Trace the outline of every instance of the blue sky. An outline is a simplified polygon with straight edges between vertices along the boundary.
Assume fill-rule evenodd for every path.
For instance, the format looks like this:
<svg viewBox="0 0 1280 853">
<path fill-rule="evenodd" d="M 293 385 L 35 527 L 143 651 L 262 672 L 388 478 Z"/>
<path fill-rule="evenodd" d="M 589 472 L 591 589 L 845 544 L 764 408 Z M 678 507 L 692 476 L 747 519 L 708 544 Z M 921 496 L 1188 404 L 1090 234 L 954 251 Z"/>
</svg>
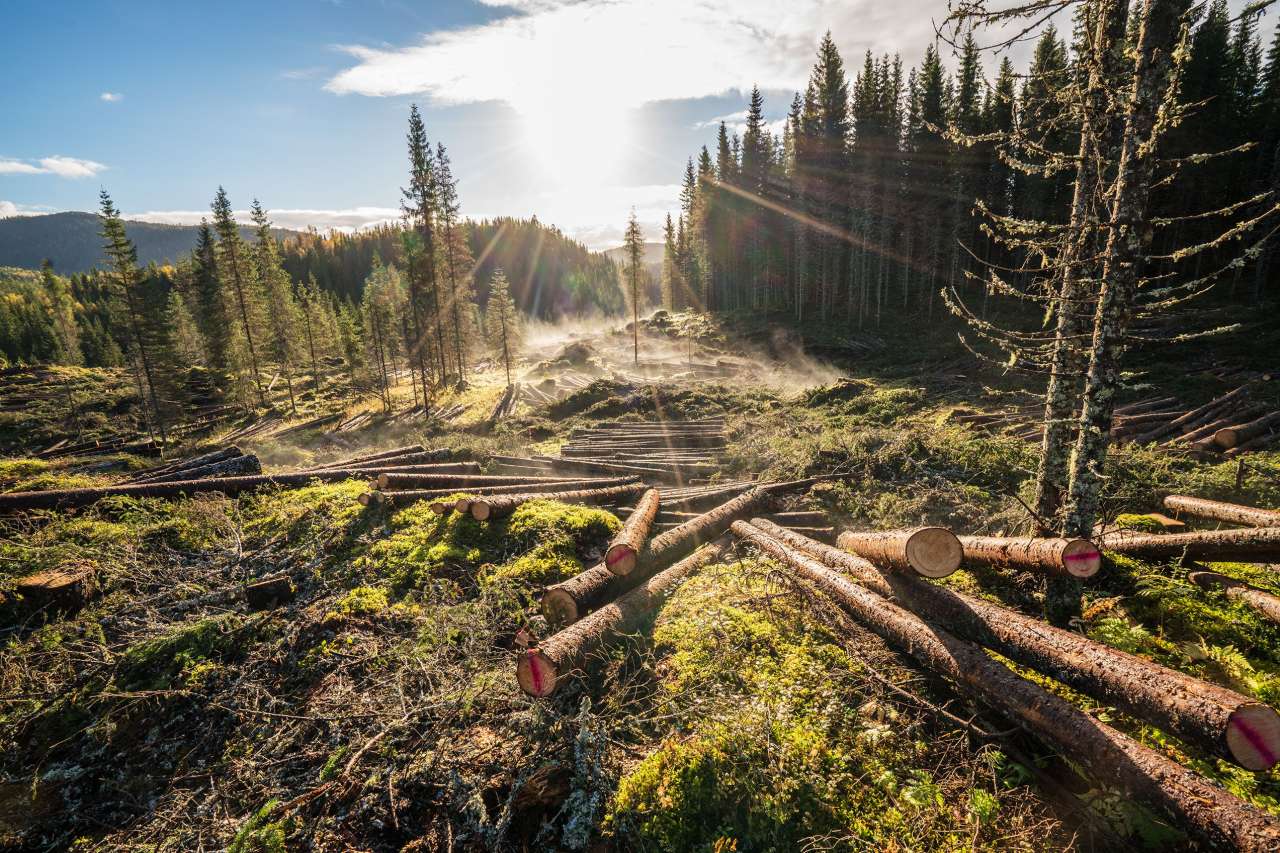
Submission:
<svg viewBox="0 0 1280 853">
<path fill-rule="evenodd" d="M 662 214 L 674 208 L 684 159 L 714 136 L 714 119 L 739 113 L 752 83 L 764 88 L 769 120 L 782 118 L 793 90 L 802 86 L 821 32 L 831 28 L 849 64 L 858 64 L 863 51 L 902 51 L 907 65 L 917 62 L 947 4 L 941 1 L 705 0 L 287 0 L 205 3 L 108 0 L 2 0 L 0 15 L 0 214 L 94 208 L 99 187 L 106 186 L 126 213 L 158 221 L 197 221 L 220 183 L 242 210 L 256 195 L 283 226 L 354 227 L 394 215 L 405 170 L 403 131 L 410 102 L 422 104 L 429 137 L 449 147 L 467 215 L 534 214 L 595 246 L 615 245 L 632 204 L 653 239 Z"/>
</svg>

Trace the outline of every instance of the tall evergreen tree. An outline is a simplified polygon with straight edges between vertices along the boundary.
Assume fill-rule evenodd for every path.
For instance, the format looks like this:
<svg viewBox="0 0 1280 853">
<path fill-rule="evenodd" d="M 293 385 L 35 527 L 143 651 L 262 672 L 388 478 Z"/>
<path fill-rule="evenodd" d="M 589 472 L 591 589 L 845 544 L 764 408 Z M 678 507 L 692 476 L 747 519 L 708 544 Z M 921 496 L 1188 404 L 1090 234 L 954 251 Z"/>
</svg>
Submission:
<svg viewBox="0 0 1280 853">
<path fill-rule="evenodd" d="M 512 365 L 522 348 L 523 332 L 521 318 L 511 294 L 509 282 L 504 272 L 500 268 L 494 272 L 490 282 L 489 295 L 485 315 L 485 327 L 491 350 L 503 362 L 508 387 L 512 384 Z"/>
<path fill-rule="evenodd" d="M 256 241 L 254 252 L 257 277 L 265 303 L 267 314 L 267 350 L 285 380 L 291 411 L 296 414 L 297 409 L 292 376 L 298 357 L 298 310 L 293 295 L 293 285 L 282 266 L 275 239 L 271 232 L 271 223 L 258 200 L 254 198 L 251 209 L 256 229 Z"/>
<path fill-rule="evenodd" d="M 246 350 L 250 375 L 260 403 L 265 404 L 266 398 L 260 370 L 257 342 L 258 315 L 260 308 L 256 283 L 248 266 L 247 254 L 225 189 L 220 185 L 211 206 L 215 229 L 219 237 L 219 276 L 231 289 L 243 344 Z"/>
<path fill-rule="evenodd" d="M 624 252 L 626 259 L 624 269 L 628 284 L 628 299 L 631 305 L 633 317 L 633 350 L 634 362 L 638 365 L 638 332 L 639 328 L 638 317 L 641 292 L 641 283 L 644 272 L 643 262 L 644 240 L 636 214 L 633 207 L 624 236 Z"/>
</svg>

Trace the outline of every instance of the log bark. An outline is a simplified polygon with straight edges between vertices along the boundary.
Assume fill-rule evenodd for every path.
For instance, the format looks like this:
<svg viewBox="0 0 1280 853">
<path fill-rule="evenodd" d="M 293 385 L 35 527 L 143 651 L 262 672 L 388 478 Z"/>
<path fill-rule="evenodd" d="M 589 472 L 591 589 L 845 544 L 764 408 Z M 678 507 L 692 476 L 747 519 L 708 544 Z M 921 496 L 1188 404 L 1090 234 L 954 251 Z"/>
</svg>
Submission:
<svg viewBox="0 0 1280 853">
<path fill-rule="evenodd" d="M 636 567 L 638 555 L 648 538 L 659 509 L 660 497 L 658 489 L 649 489 L 643 495 L 619 532 L 611 541 L 606 551 L 604 561 L 607 568 L 615 575 L 626 576 Z"/>
<path fill-rule="evenodd" d="M 1043 538 L 1019 538 L 976 536 L 960 536 L 965 563 L 978 563 L 1000 567 L 1011 566 L 1082 579 L 1091 577 L 1097 573 L 1101 565 L 1101 554 L 1093 543 L 1085 539 Z"/>
<path fill-rule="evenodd" d="M 168 474 L 150 478 L 144 482 L 151 484 L 216 477 L 229 477 L 261 474 L 262 468 L 259 458 L 252 453 L 193 468 L 185 468 Z"/>
<path fill-rule="evenodd" d="M 728 539 L 723 536 L 648 579 L 637 587 L 530 649 L 519 658 L 517 665 L 517 681 L 522 690 L 531 696 L 544 697 L 552 694 L 564 683 L 565 675 L 582 666 L 590 655 L 610 642 L 636 630 L 649 613 L 659 608 L 685 579 L 704 567 L 719 560 L 729 545 Z"/>
<path fill-rule="evenodd" d="M 841 548 L 878 564 L 883 564 L 902 571 L 910 571 L 924 577 L 941 578 L 951 574 L 959 567 L 962 556 L 962 548 L 956 536 L 949 530 L 939 527 L 920 527 L 912 529 L 887 531 L 846 531 L 840 534 L 837 541 Z"/>
<path fill-rule="evenodd" d="M 425 452 L 426 448 L 419 444 L 415 444 L 376 453 L 359 456 L 315 466 L 314 470 L 337 468 L 346 468 L 360 465 L 368 462 L 391 458 L 409 454 L 415 454 Z M 438 450 L 432 452 L 443 454 L 440 459 L 446 459 L 451 451 L 445 450 Z"/>
<path fill-rule="evenodd" d="M 167 475 L 178 471 L 194 469 L 244 455 L 240 448 L 234 445 L 220 449 L 141 472 L 129 482 L 134 483 L 148 482 L 157 477 Z"/>
<path fill-rule="evenodd" d="M 378 488 L 382 491 L 427 488 L 450 488 L 456 490 L 467 487 L 495 486 L 534 483 L 566 482 L 582 478 L 514 476 L 469 474 L 428 473 L 385 471 L 377 475 Z"/>
<path fill-rule="evenodd" d="M 1159 408 L 1159 407 L 1177 403 L 1177 397 L 1165 397 L 1161 398 L 1132 403 L 1121 407 L 1117 407 L 1114 413 L 1116 417 L 1123 417 Z"/>
<path fill-rule="evenodd" d="M 1142 444 L 1157 440 L 1166 436 L 1180 433 L 1183 429 L 1195 424 L 1199 419 L 1210 417 L 1225 406 L 1246 396 L 1249 392 L 1249 385 L 1243 385 L 1157 428 L 1137 436 L 1133 439 L 1135 443 Z"/>
<path fill-rule="evenodd" d="M 1230 599 L 1240 601 L 1256 611 L 1272 622 L 1280 623 L 1280 597 L 1239 580 L 1218 573 L 1207 571 L 1196 571 L 1188 573 L 1188 579 L 1203 589 L 1214 591 L 1221 591 Z"/>
<path fill-rule="evenodd" d="M 1247 422 L 1225 427 L 1216 431 L 1213 437 L 1213 443 L 1224 450 L 1228 450 L 1254 438 L 1264 435 L 1273 429 L 1280 429 L 1280 411 L 1275 411 Z"/>
<path fill-rule="evenodd" d="M 1280 527 L 1280 510 L 1258 508 L 1182 495 L 1169 495 L 1164 500 L 1165 508 L 1177 514 L 1254 527 Z"/>
<path fill-rule="evenodd" d="M 566 503 L 597 504 L 615 503 L 624 498 L 632 497 L 645 491 L 646 485 L 638 483 L 610 487 L 503 495 L 473 498 L 469 500 L 469 512 L 478 521 L 494 520 L 508 516 L 525 503 L 535 500 L 551 500 Z"/>
<path fill-rule="evenodd" d="M 77 489 L 13 492 L 0 494 L 0 513 L 26 510 L 79 507 L 92 504 L 105 497 L 122 496 L 145 498 L 171 498 L 200 493 L 218 492 L 230 496 L 264 487 L 296 488 L 310 485 L 313 481 L 336 482 L 352 479 L 368 479 L 370 472 L 357 470 L 318 471 L 190 480 L 151 484 L 139 484 Z"/>
<path fill-rule="evenodd" d="M 1209 561 L 1271 562 L 1280 560 L 1280 527 L 1237 530 L 1206 531 L 1161 535 L 1127 536 L 1119 539 L 1107 534 L 1101 544 L 1104 549 L 1140 559 L 1167 560 L 1183 557 L 1194 560 Z"/>
<path fill-rule="evenodd" d="M 558 457 L 538 457 L 538 461 L 545 461 L 551 463 L 553 467 L 565 470 L 589 473 L 630 474 L 637 474 L 667 482 L 679 482 L 687 478 L 672 470 L 656 466 L 627 464 L 590 460 L 570 459 Z"/>
<path fill-rule="evenodd" d="M 443 469 L 447 466 L 470 466 L 478 469 L 478 462 L 446 461 L 453 452 L 428 451 L 423 453 L 404 454 L 384 459 L 355 463 L 339 467 L 346 469 L 385 470 L 399 470 L 421 468 L 439 468 Z M 319 468 L 314 470 L 331 470 L 331 468 Z"/>
<path fill-rule="evenodd" d="M 1223 455 L 1228 458 L 1234 458 L 1244 453 L 1266 449 L 1274 444 L 1280 436 L 1280 430 L 1262 434 L 1239 444 L 1229 450 L 1225 451 Z"/>
<path fill-rule="evenodd" d="M 831 567 L 847 573 L 879 595 L 896 599 L 909 609 L 955 633 L 1051 677 L 1098 700 L 1117 707 L 1215 755 L 1226 757 L 1251 770 L 1266 770 L 1280 760 L 1280 716 L 1269 706 L 1243 695 L 1105 645 L 1002 606 L 880 567 L 856 556 L 788 532 L 764 520 L 755 518 L 750 524 L 783 547 L 769 552 L 784 560 L 787 554 L 803 553 Z"/>
<path fill-rule="evenodd" d="M 536 481 L 500 486 L 488 486 L 464 490 L 473 495 L 503 495 L 563 491 L 591 488 L 601 488 L 638 483 L 640 479 L 634 477 L 594 478 L 540 482 Z M 460 490 L 455 488 L 376 491 L 369 493 L 371 497 L 361 503 L 386 504 L 404 506 L 418 500 L 431 499 L 457 494 Z"/>
<path fill-rule="evenodd" d="M 1086 768 L 1092 775 L 1117 785 L 1166 814 L 1203 844 L 1243 850 L 1274 850 L 1280 847 L 1280 821 L 1236 798 L 1187 769 L 1109 727 L 1067 701 L 1014 673 L 993 659 L 976 644 L 959 638 L 871 591 L 854 584 L 806 554 L 794 553 L 753 526 L 738 522 L 733 531 L 790 565 L 796 572 L 838 602 L 846 612 L 929 669 L 985 703 Z"/>
<path fill-rule="evenodd" d="M 688 522 L 651 540 L 640 556 L 639 565 L 626 577 L 615 575 L 601 562 L 574 577 L 547 588 L 541 597 L 541 611 L 551 626 L 568 625 L 638 585 L 688 551 L 723 534 L 734 520 L 750 515 L 768 503 L 770 494 L 761 489 L 755 488 L 724 503 Z"/>
</svg>

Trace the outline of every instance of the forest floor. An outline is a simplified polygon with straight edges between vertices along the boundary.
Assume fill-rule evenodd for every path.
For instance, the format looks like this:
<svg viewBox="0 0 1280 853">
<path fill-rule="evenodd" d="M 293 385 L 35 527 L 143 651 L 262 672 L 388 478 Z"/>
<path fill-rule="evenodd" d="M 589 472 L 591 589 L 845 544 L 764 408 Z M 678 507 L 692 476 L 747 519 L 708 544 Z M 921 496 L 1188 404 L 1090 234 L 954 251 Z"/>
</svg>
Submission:
<svg viewBox="0 0 1280 853">
<path fill-rule="evenodd" d="M 0 518 L 0 847 L 39 850 L 769 850 L 1166 849 L 1186 842 L 1177 828 L 929 675 L 745 547 L 686 582 L 644 628 L 550 699 L 529 699 L 514 680 L 519 629 L 545 636 L 537 591 L 590 565 L 621 522 L 607 510 L 536 501 L 494 525 L 432 512 L 422 503 L 396 509 L 360 506 L 363 480 L 290 490 L 167 501 L 113 497 L 81 511 Z M 961 349 L 868 332 L 799 338 L 773 334 L 762 316 L 726 328 L 694 315 L 647 321 L 636 367 L 628 329 L 533 329 L 520 379 L 558 398 L 548 406 L 526 397 L 486 435 L 476 430 L 506 385 L 493 364 L 438 404 L 463 410 L 449 425 L 373 417 L 360 429 L 329 436 L 324 429 L 237 441 L 276 470 L 414 442 L 476 454 L 554 450 L 572 429 L 601 421 L 725 416 L 729 440 L 720 479 L 853 473 L 810 492 L 839 527 L 883 528 L 938 523 L 969 534 L 1025 531 L 1036 447 L 1017 424 L 987 431 L 956 420 L 956 410 L 994 412 L 1033 402 L 1034 381 L 977 368 Z M 1186 567 L 1112 557 L 1087 589 L 1078 630 L 1099 641 L 1280 705 L 1280 625 L 1188 583 Z M 1238 483 L 1239 465 L 1156 448 L 1121 447 L 1108 467 L 1107 519 L 1156 510 L 1169 492 L 1280 507 L 1280 452 L 1253 454 Z M 70 412 L 100 412 L 104 425 L 124 416 L 122 378 L 80 370 L 83 400 L 0 416 L 11 457 L 0 460 L 0 491 L 111 482 L 150 462 L 128 454 L 47 460 L 24 456 L 58 434 Z M 1248 356 L 1277 350 L 1249 343 L 1139 362 L 1128 378 L 1134 399 L 1165 391 L 1195 405 L 1234 387 Z M 1094 715 L 1280 816 L 1280 772 L 1249 773 L 1038 675 L 1020 670 Z M 93 566 L 102 593 L 77 614 L 20 618 L 15 579 L 65 565 Z M 1040 616 L 1042 579 L 1024 571 L 963 569 L 941 582 Z M 238 595 L 248 578 L 287 572 L 299 591 L 288 605 L 250 613 Z M 1214 564 L 1213 568 L 1280 595 L 1280 575 L 1258 565 Z"/>
</svg>

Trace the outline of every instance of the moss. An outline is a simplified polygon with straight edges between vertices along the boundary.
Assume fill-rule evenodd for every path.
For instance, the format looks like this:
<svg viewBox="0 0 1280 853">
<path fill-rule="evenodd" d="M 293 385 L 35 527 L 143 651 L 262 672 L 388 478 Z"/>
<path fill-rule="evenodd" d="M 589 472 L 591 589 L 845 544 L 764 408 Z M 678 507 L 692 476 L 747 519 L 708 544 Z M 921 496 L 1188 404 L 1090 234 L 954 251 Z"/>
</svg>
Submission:
<svg viewBox="0 0 1280 853">
<path fill-rule="evenodd" d="M 1152 533 L 1163 533 L 1165 529 L 1163 525 L 1150 515 L 1136 514 L 1119 514 L 1115 520 L 1115 525 L 1122 528 Z"/>
<path fill-rule="evenodd" d="M 326 619 L 350 616 L 360 616 L 378 613 L 388 608 L 388 599 L 387 592 L 381 588 L 366 586 L 361 586 L 348 591 L 335 605 L 335 609 L 328 614 Z"/>
<path fill-rule="evenodd" d="M 205 665 L 211 662 L 228 661 L 239 655 L 253 638 L 253 627 L 235 613 L 204 619 L 175 629 L 169 633 L 131 646 L 122 654 L 115 680 L 124 689 L 165 689 L 180 680 L 191 685 L 200 683 L 212 673 Z"/>
<path fill-rule="evenodd" d="M 274 821 L 270 819 L 280 806 L 280 800 L 272 799 L 265 804 L 242 825 L 228 847 L 228 853 L 286 853 L 286 838 L 293 825 L 291 818 Z"/>
</svg>

